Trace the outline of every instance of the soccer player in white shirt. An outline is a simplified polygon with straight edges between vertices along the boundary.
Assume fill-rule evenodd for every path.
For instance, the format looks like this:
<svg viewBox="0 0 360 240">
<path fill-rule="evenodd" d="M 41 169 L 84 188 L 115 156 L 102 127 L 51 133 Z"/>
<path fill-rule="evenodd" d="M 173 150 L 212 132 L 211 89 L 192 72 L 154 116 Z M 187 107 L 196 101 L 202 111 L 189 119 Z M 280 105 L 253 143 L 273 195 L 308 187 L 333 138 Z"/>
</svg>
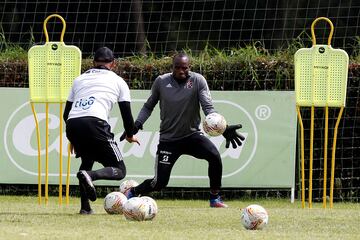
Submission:
<svg viewBox="0 0 360 240">
<path fill-rule="evenodd" d="M 126 174 L 126 168 L 120 151 L 114 139 L 114 135 L 108 122 L 109 114 L 114 104 L 118 103 L 123 121 L 127 141 L 131 143 L 135 142 L 139 144 L 137 138 L 133 135 L 137 133 L 137 128 L 135 127 L 130 105 L 131 100 L 129 88 L 125 81 L 111 70 L 115 67 L 115 62 L 113 53 L 108 47 L 102 47 L 97 50 L 94 56 L 93 67 L 75 79 L 66 104 L 63 117 L 66 122 L 66 135 L 70 142 L 72 152 L 76 152 L 76 157 L 81 157 L 81 163 L 79 171 L 77 175 L 79 182 L 81 201 L 81 205 L 80 214 L 93 214 L 89 201 L 96 201 L 96 191 L 92 181 L 103 179 L 114 180 L 120 180 L 124 178 Z M 102 164 L 104 168 L 97 170 L 91 170 L 95 161 Z"/>
</svg>

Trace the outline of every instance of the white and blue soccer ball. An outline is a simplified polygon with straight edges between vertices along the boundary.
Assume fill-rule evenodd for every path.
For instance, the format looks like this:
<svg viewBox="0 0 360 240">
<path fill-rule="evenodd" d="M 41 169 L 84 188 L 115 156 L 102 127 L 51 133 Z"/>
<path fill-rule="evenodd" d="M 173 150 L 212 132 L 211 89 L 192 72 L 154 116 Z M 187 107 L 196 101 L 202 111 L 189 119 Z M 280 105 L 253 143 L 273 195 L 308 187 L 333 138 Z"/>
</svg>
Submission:
<svg viewBox="0 0 360 240">
<path fill-rule="evenodd" d="M 150 197 L 145 196 L 143 197 L 135 197 L 128 199 L 128 200 L 124 205 L 123 209 L 123 213 L 126 219 L 132 221 L 146 221 L 154 219 L 154 218 L 157 214 L 158 210 L 157 204 L 156 204 L 155 200 Z"/>
<path fill-rule="evenodd" d="M 226 129 L 227 123 L 225 119 L 221 114 L 217 113 L 213 112 L 215 113 L 211 113 L 206 116 L 203 122 L 203 128 L 206 134 L 207 134 L 210 136 L 219 136 L 224 133 L 225 129 Z"/>
<path fill-rule="evenodd" d="M 249 230 L 260 230 L 264 228 L 268 223 L 268 219 L 269 219 L 267 211 L 261 206 L 256 204 L 252 204 L 243 209 L 242 208 L 241 217 L 241 222 L 244 227 Z"/>
<path fill-rule="evenodd" d="M 104 210 L 109 214 L 123 214 L 123 207 L 125 203 L 127 200 L 126 196 L 123 193 L 119 192 L 112 192 L 108 194 L 107 194 L 105 198 L 104 199 Z"/>
<path fill-rule="evenodd" d="M 138 186 L 140 184 L 136 181 L 131 179 L 123 181 L 120 185 L 119 188 L 119 189 L 121 193 L 126 194 L 127 190 L 131 189 L 130 188 Z"/>
<path fill-rule="evenodd" d="M 158 212 L 158 207 L 156 202 L 153 198 L 146 196 L 142 196 L 141 199 L 142 199 L 145 206 L 145 215 L 144 220 L 150 220 L 154 219 Z"/>
<path fill-rule="evenodd" d="M 123 213 L 126 219 L 132 221 L 141 221 L 145 220 L 145 213 L 146 211 L 143 199 L 142 199 L 139 197 L 135 197 L 128 199 L 128 200 L 124 205 L 123 209 Z"/>
</svg>

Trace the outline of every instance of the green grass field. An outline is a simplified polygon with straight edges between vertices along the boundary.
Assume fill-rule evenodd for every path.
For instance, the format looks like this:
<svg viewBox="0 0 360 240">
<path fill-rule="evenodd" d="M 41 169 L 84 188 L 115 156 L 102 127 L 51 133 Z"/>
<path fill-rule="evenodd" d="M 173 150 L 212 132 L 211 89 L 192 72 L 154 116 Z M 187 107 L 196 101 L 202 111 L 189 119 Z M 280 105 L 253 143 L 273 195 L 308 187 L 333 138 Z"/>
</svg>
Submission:
<svg viewBox="0 0 360 240">
<path fill-rule="evenodd" d="M 200 239 L 204 240 L 209 239 L 359 239 L 360 204 L 350 203 L 335 203 L 333 209 L 322 209 L 320 203 L 313 204 L 313 209 L 302 209 L 299 202 L 292 204 L 287 200 L 227 201 L 230 207 L 226 209 L 212 209 L 208 207 L 208 202 L 200 200 L 157 200 L 159 211 L 155 219 L 147 222 L 134 222 L 128 221 L 121 215 L 108 215 L 103 209 L 103 202 L 101 198 L 92 204 L 95 211 L 94 215 L 83 216 L 78 214 L 79 198 L 71 198 L 70 206 L 59 206 L 55 197 L 50 198 L 48 206 L 38 206 L 36 197 L 0 196 L 0 239 L 138 239 Z M 257 203 L 266 208 L 269 214 L 269 223 L 264 230 L 257 231 L 245 230 L 240 223 L 240 209 L 252 203 Z"/>
</svg>

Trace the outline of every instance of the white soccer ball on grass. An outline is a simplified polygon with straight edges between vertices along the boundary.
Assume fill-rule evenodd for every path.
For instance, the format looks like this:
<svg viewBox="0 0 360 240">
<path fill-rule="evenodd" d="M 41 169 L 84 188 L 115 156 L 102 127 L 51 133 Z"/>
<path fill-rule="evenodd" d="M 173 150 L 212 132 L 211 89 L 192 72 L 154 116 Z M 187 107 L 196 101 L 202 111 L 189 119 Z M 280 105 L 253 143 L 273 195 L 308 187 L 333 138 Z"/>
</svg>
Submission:
<svg viewBox="0 0 360 240">
<path fill-rule="evenodd" d="M 247 229 L 252 230 L 260 230 L 264 228 L 268 223 L 269 219 L 269 216 L 266 210 L 261 206 L 256 204 L 252 204 L 243 209 L 242 208 L 241 217 L 241 222 L 243 226 Z"/>
<path fill-rule="evenodd" d="M 145 221 L 155 219 L 153 218 L 157 215 L 158 209 L 157 205 L 155 201 L 155 200 L 150 197 L 145 196 L 143 197 L 135 197 L 128 199 L 128 200 L 124 205 L 123 209 L 123 213 L 126 219 L 132 221 Z"/>
<path fill-rule="evenodd" d="M 142 196 L 141 199 L 143 200 L 145 207 L 145 215 L 144 220 L 150 220 L 154 219 L 158 212 L 158 207 L 156 202 L 153 198 L 146 196 Z"/>
<path fill-rule="evenodd" d="M 264 228 L 268 223 L 268 214 L 266 210 L 261 206 L 256 204 L 252 204 L 243 209 L 242 208 L 241 219 L 242 224 L 246 229 L 251 230 L 260 230 Z"/>
<path fill-rule="evenodd" d="M 224 133 L 225 129 L 226 129 L 227 123 L 225 119 L 221 114 L 217 113 L 211 113 L 206 116 L 204 121 L 203 122 L 203 128 L 205 132 L 206 133 L 210 136 L 218 136 Z"/>
<path fill-rule="evenodd" d="M 104 199 L 104 210 L 109 214 L 123 214 L 123 206 L 127 200 L 126 196 L 123 193 L 119 192 L 112 192 L 108 194 L 107 195 Z"/>
<path fill-rule="evenodd" d="M 145 213 L 146 211 L 143 199 L 142 199 L 139 197 L 135 197 L 128 199 L 128 200 L 124 205 L 123 209 L 123 213 L 126 219 L 132 221 L 141 221 L 145 220 Z"/>
</svg>

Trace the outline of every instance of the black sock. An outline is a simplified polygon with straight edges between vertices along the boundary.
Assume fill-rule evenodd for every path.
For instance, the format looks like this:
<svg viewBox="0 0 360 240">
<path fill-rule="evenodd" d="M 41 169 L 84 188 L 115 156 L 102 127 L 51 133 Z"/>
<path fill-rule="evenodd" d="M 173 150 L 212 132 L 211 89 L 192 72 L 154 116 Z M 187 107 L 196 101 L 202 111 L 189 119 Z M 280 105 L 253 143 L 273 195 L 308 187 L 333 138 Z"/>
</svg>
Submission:
<svg viewBox="0 0 360 240">
<path fill-rule="evenodd" d="M 89 171 L 88 173 L 90 177 L 91 177 L 93 181 L 101 179 L 108 180 L 120 180 L 124 178 L 125 177 L 123 172 L 120 168 L 110 167 L 105 167 L 105 168 L 94 171 Z"/>
<path fill-rule="evenodd" d="M 89 201 L 87 197 L 86 198 L 86 194 L 85 191 L 81 185 L 80 184 L 80 189 L 81 205 L 81 209 L 83 210 L 90 211 L 91 209 Z"/>
<path fill-rule="evenodd" d="M 91 209 L 90 204 L 88 199 L 84 200 L 86 199 L 81 199 L 81 209 L 88 211 L 92 210 Z"/>
<path fill-rule="evenodd" d="M 210 190 L 210 199 L 214 199 L 218 198 L 219 194 L 219 190 Z"/>
</svg>

